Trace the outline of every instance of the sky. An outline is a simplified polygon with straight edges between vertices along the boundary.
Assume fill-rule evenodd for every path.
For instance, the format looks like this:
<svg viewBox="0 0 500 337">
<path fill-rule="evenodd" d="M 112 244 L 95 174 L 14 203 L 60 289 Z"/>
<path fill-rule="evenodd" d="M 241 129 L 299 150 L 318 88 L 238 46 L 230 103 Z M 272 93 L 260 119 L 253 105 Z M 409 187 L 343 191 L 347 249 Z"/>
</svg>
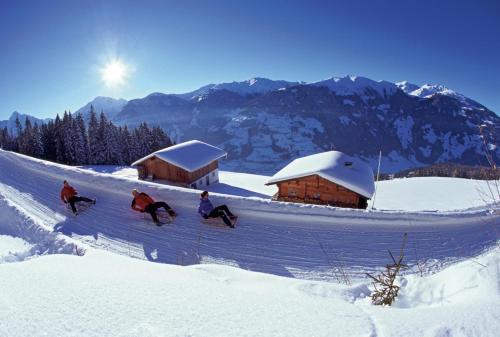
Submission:
<svg viewBox="0 0 500 337">
<path fill-rule="evenodd" d="M 477 101 L 500 115 L 500 1 L 332 1 L 253 0 L 249 1 L 165 1 L 108 1 L 0 0 L 0 120 L 7 119 L 14 110 L 40 117 L 52 117 L 67 110 L 75 111 L 98 96 L 132 99 L 143 97 L 153 92 L 184 93 L 210 83 L 240 81 L 255 77 L 312 82 L 335 76 L 354 75 L 395 82 L 405 80 L 418 84 L 442 84 Z"/>
</svg>

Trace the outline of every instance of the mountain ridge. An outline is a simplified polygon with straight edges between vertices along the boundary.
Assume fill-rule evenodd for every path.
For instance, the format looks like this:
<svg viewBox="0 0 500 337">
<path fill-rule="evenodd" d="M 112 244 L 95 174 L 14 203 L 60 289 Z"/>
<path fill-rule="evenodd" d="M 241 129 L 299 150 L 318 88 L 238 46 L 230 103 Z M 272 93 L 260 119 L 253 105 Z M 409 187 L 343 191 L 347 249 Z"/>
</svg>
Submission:
<svg viewBox="0 0 500 337">
<path fill-rule="evenodd" d="M 444 86 L 426 84 L 419 86 L 406 81 L 394 83 L 387 81 L 375 81 L 365 77 L 349 75 L 342 77 L 332 77 L 313 83 L 280 81 L 257 77 L 243 81 L 206 85 L 185 94 L 152 93 L 144 97 L 120 102 L 122 107 L 111 113 L 102 109 L 114 123 L 134 127 L 143 122 L 160 126 L 177 142 L 193 139 L 199 139 L 224 148 L 229 154 L 229 160 L 223 164 L 224 168 L 238 171 L 272 174 L 295 158 L 327 150 L 334 149 L 359 157 L 376 169 L 378 154 L 382 150 L 382 171 L 386 173 L 448 161 L 469 165 L 479 164 L 484 156 L 484 145 L 479 130 L 479 125 L 486 125 L 485 134 L 486 146 L 493 148 L 495 160 L 500 157 L 500 153 L 496 145 L 500 128 L 499 117 L 481 104 Z M 90 108 L 91 102 L 77 111 L 83 113 Z M 113 101 L 112 97 L 100 99 Z M 100 107 L 94 106 L 97 113 Z"/>
</svg>

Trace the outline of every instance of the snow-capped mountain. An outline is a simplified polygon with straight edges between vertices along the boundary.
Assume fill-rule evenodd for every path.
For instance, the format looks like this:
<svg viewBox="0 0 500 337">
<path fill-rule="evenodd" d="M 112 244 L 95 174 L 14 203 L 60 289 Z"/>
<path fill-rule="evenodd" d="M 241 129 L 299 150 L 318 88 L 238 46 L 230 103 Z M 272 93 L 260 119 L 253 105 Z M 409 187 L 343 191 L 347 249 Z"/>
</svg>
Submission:
<svg viewBox="0 0 500 337">
<path fill-rule="evenodd" d="M 397 89 L 397 86 L 393 83 L 385 81 L 376 81 L 363 77 L 355 76 L 349 75 L 351 76 L 339 77 L 333 77 L 329 79 L 310 84 L 313 86 L 327 87 L 338 95 L 343 96 L 347 96 L 355 94 L 361 97 L 371 96 L 375 94 L 381 96 L 393 94 Z"/>
<path fill-rule="evenodd" d="M 15 122 L 17 117 L 21 123 L 22 126 L 24 127 L 26 119 L 29 119 L 32 125 L 36 124 L 40 125 L 46 122 L 51 119 L 40 119 L 30 115 L 20 113 L 16 111 L 14 111 L 11 115 L 8 120 L 0 121 L 0 129 L 7 128 L 8 132 L 14 135 L 18 134 L 17 133 L 16 124 Z"/>
<path fill-rule="evenodd" d="M 403 81 L 395 83 L 398 88 L 402 90 L 406 93 L 408 94 L 420 88 L 419 87 L 419 86 L 415 84 L 410 83 L 407 81 Z"/>
<path fill-rule="evenodd" d="M 240 95 L 261 94 L 272 91 L 277 90 L 299 84 L 298 82 L 291 82 L 280 80 L 273 80 L 257 77 L 251 79 L 239 82 L 233 81 L 235 82 L 216 84 L 210 84 L 188 93 L 176 95 L 179 97 L 186 99 L 192 99 L 207 95 L 212 91 L 225 90 L 236 93 Z"/>
<path fill-rule="evenodd" d="M 436 94 L 440 94 L 450 96 L 457 96 L 457 93 L 451 90 L 444 86 L 440 85 L 436 85 L 424 84 L 424 85 L 408 93 L 411 95 L 423 98 L 429 98 L 434 95 Z"/>
<path fill-rule="evenodd" d="M 488 128 L 483 128 L 486 138 L 498 159 L 500 155 L 495 143 L 499 132 L 500 120 L 497 115 L 480 104 L 461 95 L 455 95 L 441 88 L 433 93 L 424 94 L 424 89 L 408 82 L 395 84 L 387 81 L 374 81 L 364 77 L 346 76 L 308 84 L 259 79 L 240 82 L 202 87 L 196 94 L 182 95 L 153 94 L 141 99 L 132 100 L 114 117 L 114 122 L 135 126 L 144 121 L 150 124 L 162 126 L 175 141 L 199 139 L 224 148 L 229 153 L 228 160 L 222 163 L 226 169 L 268 174 L 272 174 L 297 157 L 333 149 L 360 157 L 375 167 L 379 151 L 383 152 L 382 171 L 387 172 L 441 162 L 452 161 L 465 164 L 484 164 L 483 144 L 479 132 L 479 125 L 487 124 Z M 258 85 L 265 89 L 249 91 L 252 86 Z M 422 96 L 415 94 L 421 88 Z"/>
<path fill-rule="evenodd" d="M 89 113 L 92 105 L 96 113 L 104 112 L 108 118 L 113 118 L 116 114 L 120 112 L 127 103 L 128 101 L 124 99 L 117 99 L 109 97 L 104 97 L 100 96 L 95 98 L 95 99 L 76 111 L 75 114 L 82 114 L 82 115 L 86 121 L 89 117 Z"/>
</svg>

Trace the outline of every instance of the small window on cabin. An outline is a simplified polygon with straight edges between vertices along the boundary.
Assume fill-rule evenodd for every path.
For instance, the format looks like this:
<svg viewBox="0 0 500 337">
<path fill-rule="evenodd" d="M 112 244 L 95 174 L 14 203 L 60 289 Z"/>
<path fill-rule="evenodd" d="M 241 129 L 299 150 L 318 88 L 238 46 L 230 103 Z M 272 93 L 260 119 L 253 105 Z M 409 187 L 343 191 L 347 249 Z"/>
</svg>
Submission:
<svg viewBox="0 0 500 337">
<path fill-rule="evenodd" d="M 315 194 L 314 192 L 313 199 L 318 200 L 320 199 L 321 194 L 318 192 L 316 192 Z"/>
<path fill-rule="evenodd" d="M 288 194 L 289 197 L 296 197 L 297 195 L 296 191 L 293 189 L 289 189 Z"/>
<path fill-rule="evenodd" d="M 197 184 L 196 183 L 192 183 L 194 184 L 191 184 L 191 188 L 196 189 L 197 188 Z"/>
<path fill-rule="evenodd" d="M 215 177 L 215 172 L 212 172 L 212 177 Z"/>
</svg>

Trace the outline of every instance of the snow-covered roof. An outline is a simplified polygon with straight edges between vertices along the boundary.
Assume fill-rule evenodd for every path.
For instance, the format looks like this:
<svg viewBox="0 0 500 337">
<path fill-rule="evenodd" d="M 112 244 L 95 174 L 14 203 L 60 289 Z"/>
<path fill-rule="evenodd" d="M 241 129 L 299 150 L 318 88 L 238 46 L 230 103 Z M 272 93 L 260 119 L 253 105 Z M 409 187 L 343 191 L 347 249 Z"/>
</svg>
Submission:
<svg viewBox="0 0 500 337">
<path fill-rule="evenodd" d="M 179 167 L 189 172 L 192 172 L 205 166 L 211 163 L 211 162 L 227 155 L 226 152 L 219 148 L 197 140 L 192 140 L 159 150 L 132 163 L 132 166 L 138 165 L 148 159 L 154 157 Z"/>
<path fill-rule="evenodd" d="M 323 178 L 342 186 L 367 198 L 372 198 L 375 189 L 374 182 L 374 176 L 371 167 L 358 159 L 337 151 L 329 151 L 300 158 L 293 161 L 273 176 L 267 183 L 267 185 L 289 180 L 314 175 L 318 175 Z"/>
</svg>

